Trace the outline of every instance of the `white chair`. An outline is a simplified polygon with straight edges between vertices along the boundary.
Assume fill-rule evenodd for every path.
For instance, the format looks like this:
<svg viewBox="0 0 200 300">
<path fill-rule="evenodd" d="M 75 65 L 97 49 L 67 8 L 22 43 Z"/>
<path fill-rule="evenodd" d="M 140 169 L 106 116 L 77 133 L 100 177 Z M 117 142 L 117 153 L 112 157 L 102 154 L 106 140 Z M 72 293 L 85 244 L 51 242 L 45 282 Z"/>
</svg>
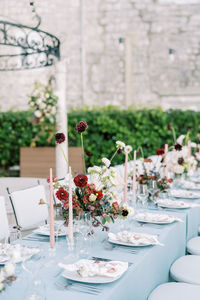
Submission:
<svg viewBox="0 0 200 300">
<path fill-rule="evenodd" d="M 45 190 L 43 185 L 38 185 L 38 186 L 10 193 L 9 196 L 15 217 L 16 223 L 18 225 L 21 227 L 21 230 L 25 230 L 37 227 L 39 225 L 46 222 L 48 218 L 48 208 L 47 204 L 39 204 L 40 200 L 44 200 L 45 203 L 47 203 L 46 199 Z"/>
<path fill-rule="evenodd" d="M 7 215 L 6 213 L 5 200 L 3 196 L 0 196 L 0 240 L 1 240 L 8 237 L 9 235 L 9 228 Z"/>
<path fill-rule="evenodd" d="M 164 284 L 163 284 L 159 286 L 154 290 L 153 291 L 148 298 L 148 300 L 199 300 L 200 298 L 200 286 L 186 283 L 179 283 L 172 282 Z"/>
<path fill-rule="evenodd" d="M 200 285 L 200 256 L 194 255 L 186 255 L 188 256 L 183 256 L 176 260 L 172 265 L 170 271 L 171 276 L 175 281 L 188 283 Z"/>
<path fill-rule="evenodd" d="M 198 233 L 200 236 L 200 225 L 198 228 Z"/>
<path fill-rule="evenodd" d="M 200 255 L 200 237 L 195 237 L 188 241 L 187 246 L 187 252 L 194 255 Z"/>
</svg>

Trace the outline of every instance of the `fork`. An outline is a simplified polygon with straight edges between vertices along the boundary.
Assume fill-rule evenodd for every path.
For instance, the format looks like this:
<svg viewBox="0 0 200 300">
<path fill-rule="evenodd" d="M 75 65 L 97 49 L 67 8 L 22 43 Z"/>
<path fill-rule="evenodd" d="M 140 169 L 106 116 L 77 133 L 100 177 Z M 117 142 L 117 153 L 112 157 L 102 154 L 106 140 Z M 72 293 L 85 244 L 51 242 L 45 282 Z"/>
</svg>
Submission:
<svg viewBox="0 0 200 300">
<path fill-rule="evenodd" d="M 137 254 L 140 250 L 141 249 L 133 249 L 126 247 L 122 245 L 114 245 L 108 244 L 104 246 L 106 250 L 110 250 L 119 249 L 122 251 L 128 252 L 133 254 Z"/>
<path fill-rule="evenodd" d="M 102 289 L 88 284 L 74 283 L 69 282 L 65 283 L 63 283 L 58 281 L 54 284 L 59 288 L 63 290 L 66 290 L 71 287 L 76 289 L 80 292 L 96 295 L 99 295 L 97 294 L 101 293 Z"/>
</svg>

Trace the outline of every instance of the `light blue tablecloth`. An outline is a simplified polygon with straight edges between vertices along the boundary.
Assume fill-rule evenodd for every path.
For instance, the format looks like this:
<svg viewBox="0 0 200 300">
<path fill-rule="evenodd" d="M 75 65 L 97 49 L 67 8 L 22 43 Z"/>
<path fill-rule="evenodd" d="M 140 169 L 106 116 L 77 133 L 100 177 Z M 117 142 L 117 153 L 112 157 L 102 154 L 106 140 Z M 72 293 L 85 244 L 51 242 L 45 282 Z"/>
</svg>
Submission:
<svg viewBox="0 0 200 300">
<path fill-rule="evenodd" d="M 46 284 L 46 300 L 67 300 L 65 299 L 74 300 L 85 300 L 94 299 L 98 300 L 102 299 L 106 300 L 110 299 L 117 300 L 146 300 L 151 291 L 159 284 L 168 281 L 169 271 L 170 265 L 179 257 L 185 254 L 186 236 L 187 212 L 173 212 L 173 214 L 182 218 L 183 222 L 178 222 L 168 225 L 163 225 L 158 228 L 151 225 L 138 226 L 138 223 L 133 223 L 133 230 L 155 234 L 159 234 L 159 239 L 165 246 L 161 246 L 145 247 L 140 250 L 138 254 L 132 254 L 119 250 L 106 250 L 103 246 L 103 244 L 97 243 L 92 250 L 92 255 L 98 257 L 109 258 L 113 260 L 123 260 L 133 263 L 123 277 L 113 283 L 101 285 L 103 286 L 102 292 L 98 295 L 92 295 L 72 290 L 68 290 L 60 291 L 55 285 L 55 281 L 59 279 L 59 277 L 55 277 L 58 271 L 57 263 L 63 261 L 63 257 L 67 254 L 67 247 L 57 248 L 56 259 L 53 263 L 41 270 L 40 274 L 43 278 Z M 11 285 L 5 292 L 1 294 L 0 299 L 5 300 L 20 300 L 25 299 L 25 290 L 28 280 L 28 276 L 23 270 L 18 276 L 18 280 Z M 48 252 L 48 244 L 39 242 L 23 241 L 23 244 L 36 245 L 41 245 L 41 247 L 46 247 L 46 252 Z"/>
</svg>

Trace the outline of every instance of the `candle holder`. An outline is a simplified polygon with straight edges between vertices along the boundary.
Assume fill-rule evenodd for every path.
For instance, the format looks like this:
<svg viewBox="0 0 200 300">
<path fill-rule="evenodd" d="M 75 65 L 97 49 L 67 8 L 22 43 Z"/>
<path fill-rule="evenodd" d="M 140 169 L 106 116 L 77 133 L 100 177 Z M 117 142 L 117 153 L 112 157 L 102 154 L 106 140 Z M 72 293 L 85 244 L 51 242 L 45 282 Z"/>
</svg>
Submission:
<svg viewBox="0 0 200 300">
<path fill-rule="evenodd" d="M 64 261 L 67 263 L 71 263 L 75 262 L 78 258 L 76 254 L 75 247 L 76 249 L 74 241 L 70 241 L 68 237 L 66 238 L 67 240 L 68 252 L 67 256 L 64 257 Z"/>
</svg>

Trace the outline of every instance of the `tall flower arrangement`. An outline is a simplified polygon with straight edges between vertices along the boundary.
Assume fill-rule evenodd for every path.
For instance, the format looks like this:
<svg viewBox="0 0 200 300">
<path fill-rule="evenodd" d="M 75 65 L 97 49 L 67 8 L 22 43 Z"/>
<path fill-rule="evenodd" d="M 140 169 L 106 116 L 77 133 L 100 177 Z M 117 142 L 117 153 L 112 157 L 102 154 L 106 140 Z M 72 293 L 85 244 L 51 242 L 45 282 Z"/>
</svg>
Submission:
<svg viewBox="0 0 200 300">
<path fill-rule="evenodd" d="M 102 226 L 102 230 L 108 230 L 108 226 L 104 225 L 108 222 L 113 222 L 117 217 L 126 218 L 130 211 L 125 207 L 120 205 L 120 201 L 114 191 L 115 188 L 123 184 L 123 180 L 119 176 L 114 168 L 110 167 L 111 161 L 104 157 L 102 160 L 102 166 L 96 166 L 90 167 L 87 171 L 88 175 L 80 174 L 74 177 L 73 202 L 73 213 L 75 218 L 77 215 L 88 213 L 93 219 L 93 226 Z M 68 221 L 69 213 L 69 193 L 67 185 L 60 184 L 57 179 L 54 183 L 54 188 L 57 190 L 56 195 L 57 199 L 60 200 L 64 218 Z M 81 140 L 83 152 L 84 154 L 83 134 L 88 127 L 86 122 L 81 121 L 76 126 L 76 131 L 81 134 Z M 56 142 L 60 145 L 65 139 L 64 133 L 56 133 L 55 138 Z M 116 154 L 121 147 L 117 143 L 117 149 Z M 62 152 L 64 156 L 63 150 Z"/>
<path fill-rule="evenodd" d="M 38 82 L 34 82 L 34 89 L 31 95 L 30 95 L 28 103 L 30 107 L 30 109 L 32 113 L 32 117 L 31 122 L 36 126 L 37 132 L 36 136 L 32 139 L 31 146 L 34 147 L 41 136 L 46 135 L 49 144 L 54 135 L 56 123 L 56 107 L 58 98 L 54 95 L 53 88 L 51 84 L 51 78 L 46 86 Z"/>
</svg>

